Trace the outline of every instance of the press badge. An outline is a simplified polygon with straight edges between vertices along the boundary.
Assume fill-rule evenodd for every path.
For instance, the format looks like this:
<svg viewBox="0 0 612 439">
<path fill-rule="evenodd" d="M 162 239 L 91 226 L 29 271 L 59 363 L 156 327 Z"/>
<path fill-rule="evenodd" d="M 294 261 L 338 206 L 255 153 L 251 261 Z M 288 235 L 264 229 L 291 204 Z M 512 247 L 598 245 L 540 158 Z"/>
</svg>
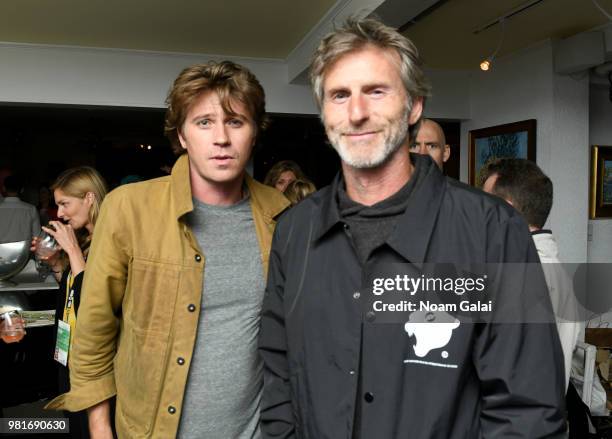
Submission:
<svg viewBox="0 0 612 439">
<path fill-rule="evenodd" d="M 67 366 L 68 355 L 69 351 L 70 343 L 70 325 L 62 320 L 58 320 L 58 326 L 56 344 L 54 354 L 54 359 L 64 366 Z"/>
</svg>

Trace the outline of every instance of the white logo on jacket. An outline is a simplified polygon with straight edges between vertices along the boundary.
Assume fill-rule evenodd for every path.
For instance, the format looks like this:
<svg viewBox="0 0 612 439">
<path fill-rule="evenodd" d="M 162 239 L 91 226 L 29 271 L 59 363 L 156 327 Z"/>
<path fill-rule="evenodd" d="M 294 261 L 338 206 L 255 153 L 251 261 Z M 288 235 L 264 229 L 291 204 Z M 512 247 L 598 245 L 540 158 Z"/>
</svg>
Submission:
<svg viewBox="0 0 612 439">
<path fill-rule="evenodd" d="M 450 342 L 454 330 L 460 326 L 460 322 L 455 318 L 444 312 L 430 312 L 418 311 L 411 314 L 409 320 L 403 327 L 409 336 L 415 336 L 416 342 L 413 347 L 415 355 L 420 358 L 427 356 L 432 350 L 441 348 L 445 346 Z M 434 366 L 456 368 L 458 365 L 417 360 L 405 360 L 404 363 L 411 363 L 424 364 Z M 444 350 L 441 354 L 441 358 L 448 358 L 448 353 Z"/>
</svg>

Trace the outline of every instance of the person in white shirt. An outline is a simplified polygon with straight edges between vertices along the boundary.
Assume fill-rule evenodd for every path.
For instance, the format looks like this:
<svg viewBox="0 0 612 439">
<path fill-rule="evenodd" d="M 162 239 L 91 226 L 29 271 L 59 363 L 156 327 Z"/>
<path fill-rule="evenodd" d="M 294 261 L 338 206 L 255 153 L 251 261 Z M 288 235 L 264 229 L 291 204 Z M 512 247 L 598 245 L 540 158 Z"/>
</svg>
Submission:
<svg viewBox="0 0 612 439">
<path fill-rule="evenodd" d="M 38 212 L 35 206 L 20 200 L 19 195 L 22 191 L 23 187 L 18 177 L 14 176 L 7 176 L 4 181 L 6 196 L 0 203 L 0 243 L 16 242 L 21 241 L 29 241 L 35 236 L 39 234 L 41 230 Z"/>
<path fill-rule="evenodd" d="M 502 158 L 489 163 L 483 173 L 483 190 L 504 199 L 523 215 L 527 222 L 538 253 L 549 290 L 564 355 L 566 390 L 569 383 L 572 356 L 578 340 L 580 325 L 577 320 L 577 306 L 573 290 L 572 282 L 560 261 L 558 247 L 551 231 L 543 228 L 552 207 L 553 197 L 553 183 L 534 162 L 525 159 L 509 158 Z"/>
</svg>

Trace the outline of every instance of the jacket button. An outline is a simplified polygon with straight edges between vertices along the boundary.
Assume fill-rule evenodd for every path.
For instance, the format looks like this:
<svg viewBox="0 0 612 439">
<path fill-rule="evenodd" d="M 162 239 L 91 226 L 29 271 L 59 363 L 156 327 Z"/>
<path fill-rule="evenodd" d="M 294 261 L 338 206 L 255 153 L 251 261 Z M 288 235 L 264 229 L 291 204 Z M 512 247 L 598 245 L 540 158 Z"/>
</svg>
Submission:
<svg viewBox="0 0 612 439">
<path fill-rule="evenodd" d="M 343 226 L 345 230 L 348 230 L 350 228 L 349 224 L 345 223 L 343 223 Z"/>
<path fill-rule="evenodd" d="M 176 412 L 176 408 L 172 406 L 169 406 L 168 408 L 168 412 L 171 414 L 175 414 Z"/>
<path fill-rule="evenodd" d="M 366 314 L 366 320 L 369 322 L 373 322 L 376 318 L 376 316 L 374 312 L 372 311 L 368 311 Z"/>
<path fill-rule="evenodd" d="M 202 259 L 202 257 L 198 254 L 195 255 L 195 260 L 196 262 L 200 262 Z"/>
<path fill-rule="evenodd" d="M 355 371 L 354 370 L 350 370 L 349 373 L 351 375 L 355 375 Z"/>
<path fill-rule="evenodd" d="M 357 291 L 353 293 L 353 298 L 355 299 L 359 299 L 360 297 L 360 292 Z"/>
<path fill-rule="evenodd" d="M 180 365 L 184 365 L 185 363 L 185 359 L 181 357 L 178 357 L 177 359 L 177 363 Z"/>
<path fill-rule="evenodd" d="M 197 307 L 193 304 L 189 304 L 188 307 L 188 311 L 190 312 L 194 312 L 196 308 Z"/>
<path fill-rule="evenodd" d="M 374 398 L 374 397 L 373 393 L 369 392 L 366 392 L 364 395 L 364 397 L 365 401 L 369 403 L 373 402 Z"/>
</svg>

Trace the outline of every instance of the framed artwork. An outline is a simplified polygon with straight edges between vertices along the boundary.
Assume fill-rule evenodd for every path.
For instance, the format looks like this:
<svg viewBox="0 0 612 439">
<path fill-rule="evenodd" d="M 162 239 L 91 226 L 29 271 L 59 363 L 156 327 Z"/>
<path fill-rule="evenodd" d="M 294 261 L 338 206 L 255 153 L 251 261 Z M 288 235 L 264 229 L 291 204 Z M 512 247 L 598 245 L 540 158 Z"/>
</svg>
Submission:
<svg viewBox="0 0 612 439">
<path fill-rule="evenodd" d="M 496 158 L 508 157 L 515 158 L 524 158 L 535 162 L 536 158 L 536 119 L 531 119 L 523 121 L 474 130 L 469 132 L 469 183 L 473 186 L 481 184 L 481 172 L 485 164 Z"/>
<path fill-rule="evenodd" d="M 590 190 L 590 204 L 589 215 L 591 219 L 602 218 L 612 218 L 612 146 L 591 146 L 591 167 Z"/>
</svg>

